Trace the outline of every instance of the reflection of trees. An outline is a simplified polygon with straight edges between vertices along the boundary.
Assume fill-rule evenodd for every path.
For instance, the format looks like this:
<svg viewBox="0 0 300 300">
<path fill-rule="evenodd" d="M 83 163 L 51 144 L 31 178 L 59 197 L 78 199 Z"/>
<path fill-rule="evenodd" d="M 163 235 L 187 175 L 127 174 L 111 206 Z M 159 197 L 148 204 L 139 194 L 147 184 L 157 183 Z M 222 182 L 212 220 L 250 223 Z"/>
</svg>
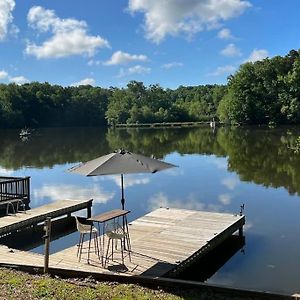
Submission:
<svg viewBox="0 0 300 300">
<path fill-rule="evenodd" d="M 51 167 L 56 164 L 62 164 L 80 161 L 85 161 L 104 154 L 107 150 L 107 145 L 105 137 L 105 133 L 106 129 L 92 128 L 65 128 L 63 129 L 44 129 L 39 130 L 26 142 L 22 142 L 17 131 L 12 130 L 0 131 L 0 165 L 5 168 L 12 169 L 18 169 L 27 166 L 38 168 L 47 167 Z"/>
<path fill-rule="evenodd" d="M 0 158 L 0 166 L 10 169 L 18 169 L 24 166 L 28 166 L 40 168 L 46 166 L 50 167 L 56 164 L 72 163 L 79 161 L 86 161 L 119 148 L 124 148 L 134 152 L 141 153 L 148 156 L 153 155 L 158 158 L 162 158 L 169 153 L 176 151 L 181 154 L 186 154 L 201 153 L 210 154 L 217 153 L 221 155 L 225 155 L 217 141 L 212 131 L 207 127 L 204 128 L 136 129 L 123 129 L 77 128 L 48 129 L 40 130 L 26 142 L 22 142 L 19 137 L 17 131 L 0 131 L 1 144 L 0 145 L 0 150 L 2 154 Z"/>
<path fill-rule="evenodd" d="M 108 130 L 107 138 L 110 148 L 114 149 L 120 147 L 126 148 L 134 152 L 144 153 L 146 155 L 153 155 L 159 158 L 161 158 L 168 154 L 176 151 L 181 154 L 192 154 L 196 153 L 201 154 L 212 154 L 225 155 L 217 141 L 216 137 L 210 128 L 206 127 L 197 127 L 193 128 L 182 128 L 148 129 L 130 129 Z"/>
<path fill-rule="evenodd" d="M 228 129 L 224 128 L 218 132 L 218 139 L 228 156 L 228 170 L 237 172 L 242 181 L 251 181 L 257 184 L 261 184 L 267 187 L 283 187 L 287 189 L 290 194 L 296 193 L 300 194 L 300 174 L 298 171 L 300 168 L 300 155 L 291 151 L 290 146 L 300 133 L 299 129 L 268 129 L 264 128 L 253 130 L 253 128 L 249 129 L 242 128 Z"/>
<path fill-rule="evenodd" d="M 257 128 L 218 128 L 214 134 L 210 128 L 205 127 L 201 128 L 197 128 L 165 129 L 140 129 L 114 130 L 108 132 L 107 139 L 111 149 L 120 146 L 129 149 L 135 152 L 142 152 L 146 155 L 154 155 L 160 158 L 164 157 L 167 153 L 177 152 L 181 154 L 213 154 L 219 156 L 228 156 L 228 170 L 236 172 L 242 181 L 252 182 L 269 187 L 285 187 L 291 193 L 300 193 L 300 172 L 298 176 L 297 170 L 300 169 L 300 154 L 296 154 L 290 149 L 296 139 L 300 134 L 300 129 L 296 128 L 289 129 L 283 128 L 279 129 Z"/>
<path fill-rule="evenodd" d="M 237 173 L 242 180 L 273 187 L 284 187 L 291 193 L 300 193 L 300 176 L 297 172 L 300 168 L 300 154 L 296 154 L 290 149 L 296 139 L 300 134 L 300 129 L 296 128 L 289 129 L 245 128 L 217 128 L 214 133 L 209 127 L 196 127 L 194 128 L 143 129 L 111 129 L 91 128 L 47 129 L 41 130 L 26 143 L 20 140 L 17 131 L 0 131 L 0 166 L 9 169 L 18 169 L 24 166 L 31 166 L 36 168 L 51 167 L 56 164 L 74 163 L 78 161 L 86 161 L 110 152 L 121 147 L 137 153 L 142 153 L 149 156 L 153 155 L 158 158 L 162 158 L 168 154 L 174 152 L 181 154 L 199 154 L 223 156 L 228 156 L 228 169 Z"/>
</svg>

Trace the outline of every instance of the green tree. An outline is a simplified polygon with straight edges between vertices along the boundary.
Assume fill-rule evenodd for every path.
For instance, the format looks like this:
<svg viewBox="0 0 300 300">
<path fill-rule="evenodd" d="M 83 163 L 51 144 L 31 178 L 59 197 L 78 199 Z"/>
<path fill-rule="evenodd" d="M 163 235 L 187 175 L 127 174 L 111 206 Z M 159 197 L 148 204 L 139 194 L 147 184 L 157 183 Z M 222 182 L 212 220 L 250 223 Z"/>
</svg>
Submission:
<svg viewBox="0 0 300 300">
<path fill-rule="evenodd" d="M 288 123 L 299 122 L 299 53 L 296 51 L 292 51 L 284 57 L 277 56 L 271 59 L 267 58 L 262 61 L 252 62 L 242 64 L 235 75 L 229 77 L 227 94 L 223 98 L 220 103 L 218 110 L 218 115 L 222 121 L 227 121 L 231 123 L 246 124 Z"/>
</svg>

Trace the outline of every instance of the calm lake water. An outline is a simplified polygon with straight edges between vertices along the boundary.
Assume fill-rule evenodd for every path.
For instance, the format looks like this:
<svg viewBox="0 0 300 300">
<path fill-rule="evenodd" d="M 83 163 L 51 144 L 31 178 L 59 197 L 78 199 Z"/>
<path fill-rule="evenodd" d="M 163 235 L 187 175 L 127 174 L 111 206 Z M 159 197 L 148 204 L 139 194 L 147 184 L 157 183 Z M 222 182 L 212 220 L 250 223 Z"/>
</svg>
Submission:
<svg viewBox="0 0 300 300">
<path fill-rule="evenodd" d="M 92 128 L 46 129 L 40 130 L 27 141 L 21 141 L 17 131 L 11 130 L 0 131 L 0 175 L 23 176 L 31 176 L 31 208 L 61 199 L 94 199 L 93 214 L 120 207 L 120 176 L 84 177 L 66 172 L 67 169 L 81 161 L 86 161 L 113 151 L 121 147 L 131 151 L 159 158 L 179 166 L 160 173 L 151 174 L 125 175 L 125 188 L 126 208 L 131 210 L 130 220 L 135 219 L 161 206 L 222 212 L 239 213 L 240 205 L 245 204 L 246 225 L 245 230 L 245 244 L 242 251 L 238 251 L 206 282 L 235 287 L 287 293 L 300 292 L 300 240 L 299 236 L 300 224 L 299 212 L 300 208 L 300 156 L 291 149 L 300 132 L 299 127 L 288 127 L 272 129 L 264 128 L 215 128 L 202 128 L 162 129 L 121 129 L 117 130 Z M 77 243 L 79 235 L 75 232 L 51 243 L 51 251 L 54 252 Z M 43 249 L 39 247 L 33 250 L 39 252 Z"/>
</svg>

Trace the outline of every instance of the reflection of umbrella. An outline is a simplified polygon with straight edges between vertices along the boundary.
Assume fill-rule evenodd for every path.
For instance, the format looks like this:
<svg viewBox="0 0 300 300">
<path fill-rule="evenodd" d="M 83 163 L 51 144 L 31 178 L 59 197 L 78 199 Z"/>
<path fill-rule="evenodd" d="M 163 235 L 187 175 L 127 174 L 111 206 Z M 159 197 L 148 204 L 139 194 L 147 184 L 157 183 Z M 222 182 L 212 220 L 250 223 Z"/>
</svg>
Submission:
<svg viewBox="0 0 300 300">
<path fill-rule="evenodd" d="M 154 158 L 146 157 L 142 155 L 132 153 L 125 150 L 121 149 L 114 152 L 97 158 L 88 162 L 80 164 L 69 169 L 70 172 L 72 172 L 87 176 L 110 175 L 117 174 L 121 174 L 121 191 L 122 195 L 121 199 L 122 209 L 124 209 L 124 205 L 125 201 L 124 196 L 124 189 L 123 174 L 136 173 L 155 173 L 162 170 L 173 167 L 177 167 L 175 165 L 158 160 Z"/>
</svg>

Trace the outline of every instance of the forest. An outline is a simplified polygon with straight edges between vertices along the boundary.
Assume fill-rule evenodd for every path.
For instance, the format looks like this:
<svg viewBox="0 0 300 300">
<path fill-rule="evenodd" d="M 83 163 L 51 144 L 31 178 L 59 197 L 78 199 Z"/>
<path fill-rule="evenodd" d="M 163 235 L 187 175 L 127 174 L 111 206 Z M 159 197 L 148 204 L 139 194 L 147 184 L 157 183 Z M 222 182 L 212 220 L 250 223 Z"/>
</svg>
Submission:
<svg viewBox="0 0 300 300">
<path fill-rule="evenodd" d="M 175 90 L 163 88 L 157 84 L 146 87 L 143 82 L 133 81 L 129 82 L 125 88 L 112 87 L 108 88 L 95 87 L 88 85 L 64 87 L 47 83 L 32 82 L 21 85 L 12 84 L 0 84 L 0 128 L 45 127 L 90 126 L 103 126 L 119 124 L 166 122 L 207 121 L 215 119 L 228 124 L 267 124 L 271 125 L 282 124 L 298 124 L 300 120 L 300 51 L 292 50 L 285 56 L 277 56 L 252 63 L 248 62 L 241 65 L 235 74 L 229 76 L 227 85 L 218 85 L 180 86 Z"/>
</svg>

